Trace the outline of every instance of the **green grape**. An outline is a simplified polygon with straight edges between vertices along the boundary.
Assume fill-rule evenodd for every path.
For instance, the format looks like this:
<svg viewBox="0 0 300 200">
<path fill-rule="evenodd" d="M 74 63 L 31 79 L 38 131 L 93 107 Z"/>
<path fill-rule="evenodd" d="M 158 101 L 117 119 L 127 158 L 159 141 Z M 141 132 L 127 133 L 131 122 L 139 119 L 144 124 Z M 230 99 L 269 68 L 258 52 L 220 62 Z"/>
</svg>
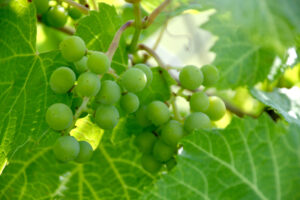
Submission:
<svg viewBox="0 0 300 200">
<path fill-rule="evenodd" d="M 112 129 L 117 125 L 119 118 L 119 113 L 116 107 L 109 105 L 111 106 L 100 105 L 97 109 L 95 115 L 95 120 L 99 127 L 103 129 Z"/>
<path fill-rule="evenodd" d="M 129 93 L 131 92 L 128 93 L 121 97 L 120 104 L 123 109 L 128 113 L 132 113 L 136 111 L 139 107 L 139 100 L 138 96 L 133 93 Z"/>
<path fill-rule="evenodd" d="M 57 28 L 61 28 L 66 24 L 67 20 L 67 15 L 63 7 L 59 6 L 55 6 L 57 7 L 52 7 L 47 13 L 47 21 L 50 26 Z"/>
<path fill-rule="evenodd" d="M 36 7 L 37 13 L 38 14 L 44 14 L 48 11 L 49 5 L 49 1 L 47 0 L 33 0 L 34 3 Z"/>
<path fill-rule="evenodd" d="M 100 52 L 93 51 L 88 57 L 87 65 L 89 69 L 93 72 L 97 74 L 103 74 L 107 72 L 109 70 L 110 64 L 109 58 L 104 53 Z"/>
<path fill-rule="evenodd" d="M 216 121 L 220 119 L 224 116 L 226 111 L 226 107 L 224 103 L 219 97 L 213 96 L 211 97 L 209 97 L 209 106 L 205 113 L 209 116 L 212 121 Z"/>
<path fill-rule="evenodd" d="M 144 132 L 137 135 L 135 141 L 136 145 L 141 152 L 146 153 L 151 153 L 154 145 L 157 139 L 155 135 L 153 133 L 149 132 Z"/>
<path fill-rule="evenodd" d="M 61 68 L 57 68 L 52 74 L 50 78 L 50 86 L 52 90 L 56 93 L 61 94 L 67 93 L 74 85 L 76 79 L 76 75 L 75 74 L 70 68 L 66 67 L 59 67 Z"/>
<path fill-rule="evenodd" d="M 122 74 L 121 79 L 121 83 L 122 85 L 127 91 L 135 93 L 136 92 L 142 91 L 145 87 L 147 83 L 147 78 L 145 73 L 141 70 L 137 68 L 130 68 Z"/>
<path fill-rule="evenodd" d="M 68 10 L 69 17 L 70 16 L 72 19 L 76 20 L 80 18 L 82 14 L 81 11 L 74 7 L 70 7 Z"/>
<path fill-rule="evenodd" d="M 154 157 L 154 156 L 148 154 L 144 154 L 141 159 L 141 163 L 144 169 L 149 172 L 153 174 L 158 173 L 162 166 L 162 163 L 158 162 Z"/>
<path fill-rule="evenodd" d="M 166 162 L 166 166 L 168 171 L 171 171 L 177 164 L 176 160 L 173 156 L 171 159 Z"/>
<path fill-rule="evenodd" d="M 80 149 L 78 156 L 75 159 L 75 161 L 79 163 L 83 163 L 89 161 L 92 156 L 93 152 L 93 148 L 92 147 L 88 142 L 84 141 L 79 141 Z"/>
<path fill-rule="evenodd" d="M 94 96 L 99 92 L 101 85 L 100 78 L 95 74 L 90 72 L 86 72 L 82 74 L 81 74 L 78 79 L 76 88 L 76 92 L 81 96 L 84 96 L 89 97 Z"/>
<path fill-rule="evenodd" d="M 190 133 L 195 130 L 202 129 L 207 129 L 211 127 L 211 122 L 209 118 L 206 114 L 200 112 L 196 112 L 194 113 L 190 113 L 192 114 L 188 115 L 184 122 L 184 129 L 188 132 L 186 133 Z"/>
<path fill-rule="evenodd" d="M 147 116 L 150 121 L 155 125 L 161 125 L 165 123 L 169 120 L 170 116 L 170 112 L 167 106 L 167 105 L 160 101 L 154 101 L 150 103 L 147 108 Z"/>
<path fill-rule="evenodd" d="M 74 137 L 70 136 L 63 136 L 59 138 L 58 138 L 55 143 L 53 147 L 53 150 L 56 157 L 59 161 L 66 162 L 74 160 L 78 155 L 80 151 L 80 146 L 78 142 Z"/>
<path fill-rule="evenodd" d="M 203 80 L 203 75 L 200 69 L 194 66 L 190 65 L 189 66 L 185 66 L 181 71 L 179 75 L 179 79 L 182 86 L 183 87 L 190 90 L 194 90 L 196 89 L 202 84 Z"/>
<path fill-rule="evenodd" d="M 170 120 L 168 123 L 163 126 L 161 134 L 161 139 L 167 144 L 173 146 L 175 146 L 184 135 L 184 131 L 182 126 L 178 121 L 174 120 Z"/>
<path fill-rule="evenodd" d="M 80 73 L 86 72 L 88 70 L 87 65 L 87 59 L 89 59 L 85 56 L 83 56 L 80 60 L 74 63 L 75 67 L 77 72 Z"/>
<path fill-rule="evenodd" d="M 198 92 L 196 92 L 191 96 L 190 101 L 190 107 L 192 111 L 199 112 L 203 112 L 207 110 L 209 105 L 209 99 L 208 97 L 204 92 L 200 91 Z"/>
<path fill-rule="evenodd" d="M 161 162 L 165 162 L 169 160 L 173 155 L 175 152 L 175 148 L 172 146 L 170 146 L 165 143 L 161 140 L 157 140 L 154 145 L 153 150 L 153 155 L 155 159 Z"/>
<path fill-rule="evenodd" d="M 99 92 L 96 96 L 96 101 L 101 103 L 104 104 L 114 104 L 119 101 L 119 100 L 121 96 L 121 90 L 118 84 L 114 81 L 108 80 L 106 80 L 102 82 L 100 91 Z"/>
<path fill-rule="evenodd" d="M 143 127 L 146 127 L 151 125 L 152 124 L 150 120 L 148 119 L 147 114 L 147 108 L 146 106 L 142 106 L 138 111 L 137 109 L 136 115 L 136 119 L 139 125 Z"/>
<path fill-rule="evenodd" d="M 146 74 L 147 80 L 147 85 L 148 87 L 151 83 L 153 79 L 153 74 L 150 68 L 150 67 L 145 64 L 135 64 L 137 65 L 132 66 L 141 70 Z"/>
<path fill-rule="evenodd" d="M 52 104 L 48 109 L 46 113 L 46 121 L 51 128 L 55 130 L 63 130 L 68 128 L 71 126 L 73 119 L 73 115 L 72 111 L 67 105 L 60 103 L 55 103 L 57 104 Z"/>
<path fill-rule="evenodd" d="M 75 62 L 80 60 L 85 55 L 86 51 L 86 47 L 84 42 L 80 37 L 76 36 L 67 36 L 60 44 L 60 50 L 63 56 L 67 61 L 71 62 Z"/>
<path fill-rule="evenodd" d="M 206 65 L 201 68 L 201 72 L 202 71 L 204 77 L 203 81 L 203 85 L 206 86 L 211 86 L 215 84 L 219 79 L 219 71 L 215 66 L 211 65 Z"/>
</svg>

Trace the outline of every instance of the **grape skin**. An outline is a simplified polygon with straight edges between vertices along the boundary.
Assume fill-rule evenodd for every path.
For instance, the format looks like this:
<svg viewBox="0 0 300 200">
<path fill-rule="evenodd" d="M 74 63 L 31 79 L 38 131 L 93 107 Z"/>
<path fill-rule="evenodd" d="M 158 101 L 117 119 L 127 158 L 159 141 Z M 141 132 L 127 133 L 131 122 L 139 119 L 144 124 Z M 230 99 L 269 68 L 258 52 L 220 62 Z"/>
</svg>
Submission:
<svg viewBox="0 0 300 200">
<path fill-rule="evenodd" d="M 200 91 L 198 92 L 196 92 L 191 96 L 190 101 L 190 107 L 192 111 L 199 112 L 203 112 L 207 110 L 209 105 L 209 99 L 208 97 L 204 92 Z"/>
<path fill-rule="evenodd" d="M 106 80 L 102 82 L 101 88 L 99 92 L 96 97 L 96 100 L 101 103 L 110 105 L 114 104 L 120 100 L 121 96 L 121 90 L 118 84 L 114 81 L 108 80 Z"/>
<path fill-rule="evenodd" d="M 167 106 L 167 105 L 160 101 L 154 101 L 150 103 L 147 108 L 147 116 L 150 121 L 155 125 L 161 125 L 165 123 L 169 120 L 170 116 L 170 112 Z"/>
<path fill-rule="evenodd" d="M 161 139 L 167 144 L 171 146 L 175 146 L 184 135 L 184 131 L 182 126 L 178 121 L 174 120 L 170 120 L 168 123 L 163 126 L 161 134 Z"/>
<path fill-rule="evenodd" d="M 149 86 L 152 82 L 153 78 L 153 74 L 150 68 L 150 67 L 145 64 L 139 63 L 141 64 L 137 64 L 132 67 L 137 68 L 141 70 L 146 74 L 147 80 L 147 86 Z"/>
<path fill-rule="evenodd" d="M 151 125 L 152 124 L 150 120 L 148 119 L 147 114 L 147 106 L 142 106 L 136 113 L 136 119 L 139 125 L 143 127 L 146 127 Z"/>
<path fill-rule="evenodd" d="M 153 174 L 157 173 L 161 168 L 162 166 L 162 164 L 155 159 L 154 156 L 153 156 L 149 154 L 144 154 L 141 159 L 141 163 L 144 169 L 149 172 Z"/>
<path fill-rule="evenodd" d="M 112 106 L 110 106 L 100 105 L 97 109 L 95 115 L 95 120 L 98 125 L 100 128 L 109 130 L 114 128 L 118 122 L 119 118 L 119 113 L 116 107 Z"/>
<path fill-rule="evenodd" d="M 57 139 L 53 147 L 53 149 L 55 156 L 59 161 L 66 162 L 74 160 L 78 155 L 80 150 L 80 146 L 78 142 L 74 137 L 70 136 L 62 136 Z"/>
<path fill-rule="evenodd" d="M 68 10 L 68 13 L 71 18 L 75 20 L 79 19 L 81 17 L 82 13 L 78 9 L 74 7 L 70 7 Z"/>
<path fill-rule="evenodd" d="M 146 153 L 151 153 L 154 145 L 157 139 L 155 135 L 153 133 L 149 132 L 144 132 L 139 134 L 138 134 L 135 139 L 135 141 L 136 145 L 141 152 Z"/>
<path fill-rule="evenodd" d="M 58 131 L 66 129 L 71 126 L 73 119 L 73 115 L 72 110 L 66 105 L 61 103 L 57 103 L 51 105 L 46 112 L 46 121 L 51 128 Z"/>
<path fill-rule="evenodd" d="M 121 83 L 122 85 L 127 91 L 135 93 L 138 92 L 142 91 L 145 87 L 147 83 L 147 78 L 145 73 L 141 70 L 137 68 L 130 68 L 122 74 L 121 79 Z"/>
<path fill-rule="evenodd" d="M 59 47 L 63 57 L 68 61 L 71 62 L 75 62 L 80 60 L 81 59 L 82 59 L 86 52 L 86 47 L 84 42 L 80 37 L 76 36 L 68 36 L 61 42 Z"/>
<path fill-rule="evenodd" d="M 220 119 L 225 115 L 226 111 L 226 107 L 224 103 L 220 98 L 215 96 L 211 96 L 210 98 L 209 96 L 209 106 L 205 113 L 209 116 L 211 120 L 216 121 Z"/>
<path fill-rule="evenodd" d="M 201 70 L 204 76 L 203 85 L 206 86 L 211 86 L 215 84 L 216 84 L 219 79 L 219 71 L 215 66 L 211 65 L 206 65 L 202 67 Z"/>
<path fill-rule="evenodd" d="M 76 75 L 75 74 L 70 68 L 66 67 L 59 67 L 61 68 L 57 68 L 52 74 L 50 78 L 50 86 L 53 91 L 58 94 L 63 94 L 68 92 L 74 85 L 76 79 Z"/>
<path fill-rule="evenodd" d="M 176 149 L 173 147 L 166 144 L 161 140 L 157 140 L 155 144 L 154 143 L 153 151 L 153 155 L 155 159 L 161 162 L 165 162 L 169 160 L 173 155 L 174 154 Z"/>
<path fill-rule="evenodd" d="M 93 152 L 93 148 L 92 147 L 88 142 L 84 141 L 80 141 L 79 140 L 80 150 L 77 157 L 76 156 L 75 161 L 79 163 L 83 163 L 89 161 L 92 156 Z"/>
<path fill-rule="evenodd" d="M 77 72 L 81 74 L 82 73 L 87 71 L 88 70 L 87 65 L 87 59 L 89 59 L 85 56 L 83 56 L 80 60 L 74 63 L 75 67 Z"/>
<path fill-rule="evenodd" d="M 47 17 L 47 23 L 53 27 L 57 28 L 61 28 L 66 24 L 67 20 L 67 15 L 63 7 L 59 6 L 55 6 L 57 7 L 53 7 L 46 13 Z"/>
<path fill-rule="evenodd" d="M 211 122 L 209 118 L 206 114 L 200 112 L 196 112 L 194 113 L 193 113 L 188 116 L 187 117 L 184 122 L 184 128 L 187 132 L 188 134 L 194 131 L 195 130 L 203 129 L 207 129 L 211 127 Z"/>
<path fill-rule="evenodd" d="M 136 111 L 139 107 L 139 98 L 134 93 L 130 93 L 130 92 L 121 97 L 120 104 L 122 108 L 123 109 L 128 113 L 132 113 Z"/>
<path fill-rule="evenodd" d="M 86 72 L 82 74 L 81 74 L 78 79 L 76 89 L 76 91 L 79 95 L 88 97 L 95 96 L 99 91 L 101 86 L 100 79 L 97 75 L 90 72 Z"/>
<path fill-rule="evenodd" d="M 38 14 L 44 14 L 48 11 L 49 5 L 49 1 L 47 0 L 33 0 L 34 3 L 36 7 L 37 13 Z"/>
<path fill-rule="evenodd" d="M 90 53 L 92 54 L 88 56 L 87 65 L 89 69 L 93 72 L 97 74 L 102 74 L 106 73 L 109 69 L 110 65 L 110 62 L 108 58 L 105 53 L 99 52 L 94 51 L 94 52 Z"/>
<path fill-rule="evenodd" d="M 182 87 L 190 90 L 194 90 L 196 89 L 202 84 L 203 80 L 203 75 L 200 69 L 194 66 L 190 65 L 189 66 L 185 66 L 181 71 L 179 75 L 179 79 L 182 86 Z"/>
</svg>

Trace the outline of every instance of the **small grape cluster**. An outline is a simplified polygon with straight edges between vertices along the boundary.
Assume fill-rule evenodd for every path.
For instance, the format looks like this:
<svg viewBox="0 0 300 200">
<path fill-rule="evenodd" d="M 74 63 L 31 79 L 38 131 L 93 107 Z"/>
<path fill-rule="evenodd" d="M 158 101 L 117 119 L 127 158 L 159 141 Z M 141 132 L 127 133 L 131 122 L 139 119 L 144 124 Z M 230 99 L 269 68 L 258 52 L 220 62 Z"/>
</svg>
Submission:
<svg viewBox="0 0 300 200">
<path fill-rule="evenodd" d="M 49 1 L 50 0 L 33 0 L 34 3 L 36 7 L 37 13 L 37 14 L 41 16 L 43 22 L 47 25 L 57 28 L 62 28 L 67 22 L 68 16 L 70 16 L 73 20 L 77 20 L 81 18 L 82 14 L 77 8 L 70 6 L 67 8 L 59 4 L 62 2 L 58 1 L 57 0 L 57 5 L 53 6 L 50 6 Z"/>
</svg>

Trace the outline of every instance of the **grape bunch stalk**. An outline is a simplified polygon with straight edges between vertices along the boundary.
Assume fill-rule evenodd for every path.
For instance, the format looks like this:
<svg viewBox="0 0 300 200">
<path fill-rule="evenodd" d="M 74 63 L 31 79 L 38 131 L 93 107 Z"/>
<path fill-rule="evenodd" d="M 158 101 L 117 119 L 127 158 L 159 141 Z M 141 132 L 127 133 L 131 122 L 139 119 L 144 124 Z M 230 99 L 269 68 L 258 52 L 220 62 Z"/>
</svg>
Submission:
<svg viewBox="0 0 300 200">
<path fill-rule="evenodd" d="M 57 94 L 65 94 L 72 93 L 73 99 L 71 107 L 62 103 L 56 103 L 50 106 L 46 113 L 46 121 L 51 129 L 62 132 L 62 136 L 58 138 L 53 147 L 54 154 L 59 161 L 64 162 L 74 161 L 79 163 L 86 162 L 92 157 L 93 149 L 87 141 L 78 141 L 70 135 L 70 131 L 74 128 L 77 120 L 88 115 L 101 129 L 112 130 L 116 127 L 121 117 L 132 116 L 143 131 L 135 136 L 135 144 L 141 153 L 141 164 L 145 170 L 153 174 L 163 170 L 171 170 L 176 164 L 176 155 L 181 147 L 180 140 L 184 137 L 196 131 L 212 128 L 212 121 L 216 121 L 222 118 L 227 110 L 224 103 L 218 96 L 208 96 L 203 88 L 210 88 L 219 80 L 219 71 L 214 65 L 207 65 L 200 67 L 190 65 L 180 68 L 178 83 L 179 90 L 176 95 L 183 96 L 189 101 L 191 113 L 185 117 L 181 116 L 177 108 L 174 95 L 170 95 L 170 100 L 163 102 L 158 98 L 147 104 L 140 103 L 139 94 L 147 88 L 152 88 L 153 74 L 151 67 L 144 63 L 140 63 L 130 66 L 119 76 L 111 66 L 112 59 L 118 45 L 122 32 L 129 27 L 135 25 L 134 21 L 129 21 L 118 30 L 107 52 L 94 51 L 88 50 L 83 40 L 77 36 L 69 36 L 62 41 L 59 48 L 62 56 L 67 61 L 74 64 L 76 73 L 69 66 L 62 66 L 54 70 L 51 75 L 49 84 L 52 91 Z M 142 27 L 148 27 L 153 19 L 166 5 L 167 0 L 149 16 Z M 156 54 L 147 48 L 143 49 L 153 56 L 161 63 Z M 146 47 L 133 43 L 135 52 L 140 47 Z M 141 1 L 128 1 L 136 6 Z M 184 91 L 189 91 L 191 95 L 183 95 Z M 110 75 L 111 79 L 104 79 L 105 75 Z M 80 74 L 77 78 L 75 73 Z M 119 113 L 126 113 L 125 115 Z"/>
</svg>

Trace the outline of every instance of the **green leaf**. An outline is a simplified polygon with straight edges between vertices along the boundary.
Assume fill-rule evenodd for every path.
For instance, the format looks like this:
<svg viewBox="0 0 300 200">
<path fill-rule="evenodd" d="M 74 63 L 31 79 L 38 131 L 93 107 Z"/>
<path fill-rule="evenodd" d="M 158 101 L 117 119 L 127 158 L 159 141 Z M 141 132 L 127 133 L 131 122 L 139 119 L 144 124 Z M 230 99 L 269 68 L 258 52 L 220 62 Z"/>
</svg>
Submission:
<svg viewBox="0 0 300 200">
<path fill-rule="evenodd" d="M 94 11 L 90 11 L 90 15 L 81 19 L 78 24 L 78 26 L 76 31 L 76 35 L 80 36 L 85 42 L 89 50 L 95 50 L 105 52 L 107 51 L 112 40 L 114 36 L 117 31 L 121 26 L 121 19 L 116 12 L 116 9 L 113 7 L 103 3 L 100 3 L 98 7 L 99 7 L 99 12 Z M 113 58 L 112 63 L 112 68 L 115 69 L 118 74 L 120 74 L 127 68 L 127 64 L 128 60 L 125 41 L 121 38 L 119 46 Z"/>
<path fill-rule="evenodd" d="M 274 91 L 270 92 L 266 92 L 255 89 L 252 89 L 251 92 L 254 97 L 266 105 L 270 106 L 272 108 L 282 115 L 285 119 L 287 121 L 290 123 L 296 123 L 300 125 L 300 90 L 298 87 L 294 87 L 290 89 L 283 88 L 281 89 L 276 88 Z"/>
<path fill-rule="evenodd" d="M 300 165 L 300 143 L 299 126 L 293 125 L 286 127 L 283 123 L 275 124 L 266 114 L 257 119 L 253 119 L 249 118 L 243 119 L 234 118 L 230 126 L 223 130 L 201 131 L 195 133 L 187 137 L 183 141 L 183 151 L 178 157 L 178 163 L 174 170 L 168 174 L 164 175 L 148 193 L 144 195 L 144 199 L 229 199 L 233 200 L 238 199 L 261 199 L 265 200 L 270 199 L 299 199 L 300 175 L 299 177 Z"/>
</svg>

